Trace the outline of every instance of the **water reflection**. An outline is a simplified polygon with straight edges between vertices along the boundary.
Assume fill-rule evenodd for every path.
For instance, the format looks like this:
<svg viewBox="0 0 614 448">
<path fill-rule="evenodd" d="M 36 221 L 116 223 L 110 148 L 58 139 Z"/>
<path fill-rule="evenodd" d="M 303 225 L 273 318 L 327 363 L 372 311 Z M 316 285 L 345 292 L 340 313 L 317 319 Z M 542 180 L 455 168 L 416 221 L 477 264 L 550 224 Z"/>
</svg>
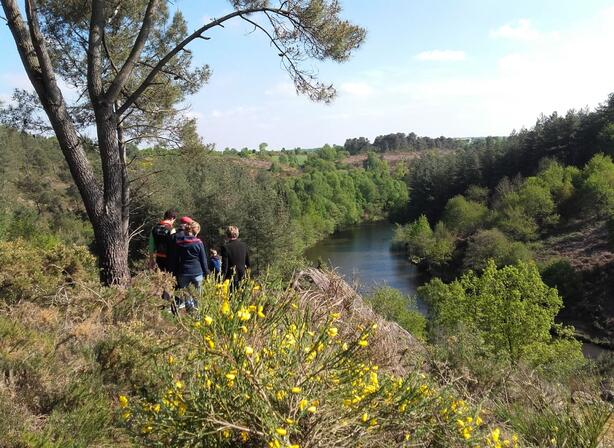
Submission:
<svg viewBox="0 0 614 448">
<path fill-rule="evenodd" d="M 403 253 L 391 252 L 390 245 L 393 235 L 393 226 L 387 222 L 378 222 L 359 225 L 338 232 L 307 250 L 305 256 L 315 262 L 319 260 L 328 263 L 339 271 L 348 282 L 355 284 L 361 293 L 367 293 L 376 287 L 386 285 L 400 290 L 409 295 L 414 295 L 421 282 L 417 269 L 407 259 Z M 418 303 L 418 307 L 423 312 L 427 312 L 424 303 Z"/>
</svg>

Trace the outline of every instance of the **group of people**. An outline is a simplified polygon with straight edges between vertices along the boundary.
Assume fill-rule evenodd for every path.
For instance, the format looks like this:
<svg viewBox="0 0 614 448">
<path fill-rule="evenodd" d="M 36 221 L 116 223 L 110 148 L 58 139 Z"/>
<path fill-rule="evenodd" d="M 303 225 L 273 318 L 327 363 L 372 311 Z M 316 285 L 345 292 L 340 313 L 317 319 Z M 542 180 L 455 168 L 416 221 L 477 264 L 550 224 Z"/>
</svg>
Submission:
<svg viewBox="0 0 614 448">
<path fill-rule="evenodd" d="M 228 226 L 226 230 L 226 243 L 221 247 L 220 254 L 212 247 L 208 252 L 202 240 L 197 237 L 201 231 L 200 224 L 188 216 L 182 216 L 176 229 L 175 225 L 177 214 L 176 210 L 167 210 L 162 220 L 154 226 L 150 234 L 149 242 L 150 264 L 151 268 L 171 273 L 176 277 L 178 290 L 193 285 L 198 289 L 207 275 L 214 275 L 216 280 L 223 281 L 229 280 L 232 286 L 236 288 L 250 267 L 249 253 L 246 244 L 239 239 L 239 229 L 235 226 Z"/>
</svg>

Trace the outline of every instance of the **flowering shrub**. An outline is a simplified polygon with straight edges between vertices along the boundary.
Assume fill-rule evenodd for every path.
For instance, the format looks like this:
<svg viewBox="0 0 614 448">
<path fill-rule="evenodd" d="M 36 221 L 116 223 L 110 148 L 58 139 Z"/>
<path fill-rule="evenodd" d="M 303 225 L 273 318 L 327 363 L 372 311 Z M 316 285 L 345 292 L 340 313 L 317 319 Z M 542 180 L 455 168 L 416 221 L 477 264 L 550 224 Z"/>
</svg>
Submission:
<svg viewBox="0 0 614 448">
<path fill-rule="evenodd" d="M 351 337 L 342 337 L 337 326 L 342 315 L 334 313 L 319 321 L 314 321 L 310 310 L 299 306 L 295 292 L 269 292 L 247 281 L 239 291 L 229 293 L 227 284 L 206 283 L 203 287 L 198 313 L 180 320 L 188 332 L 178 348 L 161 354 L 157 369 L 158 386 L 129 396 L 119 395 L 121 417 L 138 443 L 150 446 L 191 446 L 222 447 L 251 446 L 276 448 L 374 446 L 516 446 L 516 439 L 504 441 L 499 431 L 486 429 L 477 411 L 444 390 L 439 390 L 425 375 L 417 373 L 401 378 L 381 370 L 368 359 L 365 348 L 376 330 L 373 325 L 361 328 Z"/>
</svg>

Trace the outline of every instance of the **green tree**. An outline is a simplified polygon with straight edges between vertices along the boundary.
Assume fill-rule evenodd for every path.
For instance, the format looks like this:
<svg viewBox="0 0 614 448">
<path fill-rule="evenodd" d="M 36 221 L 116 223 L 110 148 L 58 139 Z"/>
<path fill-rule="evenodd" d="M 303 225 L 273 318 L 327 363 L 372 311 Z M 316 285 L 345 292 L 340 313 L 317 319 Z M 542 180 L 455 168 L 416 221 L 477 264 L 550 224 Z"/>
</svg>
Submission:
<svg viewBox="0 0 614 448">
<path fill-rule="evenodd" d="M 463 260 L 463 268 L 479 271 L 486 267 L 488 260 L 492 259 L 498 267 L 516 263 L 519 261 L 529 262 L 532 257 L 531 251 L 521 242 L 510 241 L 499 229 L 485 229 L 477 232 L 469 239 Z"/>
<path fill-rule="evenodd" d="M 562 306 L 562 301 L 556 289 L 548 287 L 542 280 L 536 264 L 521 262 L 513 266 L 497 268 L 494 262 L 490 261 L 480 276 L 471 271 L 448 285 L 436 278 L 418 290 L 419 296 L 427 300 L 431 307 L 433 327 L 452 330 L 459 325 L 465 326 L 479 335 L 485 347 L 491 351 L 515 363 L 530 356 L 531 352 L 538 347 L 542 349 L 554 346 L 556 341 L 551 332 L 555 327 L 555 318 Z M 579 344 L 574 347 L 579 351 Z"/>
<path fill-rule="evenodd" d="M 463 236 L 468 235 L 483 226 L 488 216 L 488 208 L 484 205 L 478 202 L 470 201 L 466 200 L 464 196 L 459 195 L 450 199 L 446 205 L 443 214 L 443 219 L 448 229 Z"/>
</svg>

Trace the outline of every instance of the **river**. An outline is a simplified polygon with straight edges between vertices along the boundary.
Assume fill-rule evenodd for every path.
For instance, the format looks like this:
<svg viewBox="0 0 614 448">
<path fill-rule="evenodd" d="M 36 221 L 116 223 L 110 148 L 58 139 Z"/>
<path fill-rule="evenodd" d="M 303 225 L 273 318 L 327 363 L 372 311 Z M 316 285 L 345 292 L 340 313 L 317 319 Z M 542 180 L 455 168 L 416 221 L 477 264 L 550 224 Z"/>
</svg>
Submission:
<svg viewBox="0 0 614 448">
<path fill-rule="evenodd" d="M 408 295 L 415 295 L 416 289 L 428 279 L 420 276 L 416 267 L 410 263 L 404 253 L 391 251 L 390 247 L 394 230 L 394 226 L 387 222 L 375 222 L 362 224 L 339 231 L 308 249 L 305 254 L 308 259 L 316 263 L 321 261 L 335 268 L 349 283 L 353 285 L 363 294 L 367 294 L 374 289 L 381 286 L 389 286 L 399 290 Z M 583 343 L 583 351 L 586 357 L 595 358 L 608 350 L 591 343 Z M 417 304 L 418 310 L 424 314 L 428 311 L 426 304 L 418 300 Z"/>
<path fill-rule="evenodd" d="M 356 286 L 361 293 L 367 293 L 380 286 L 389 286 L 399 290 L 408 295 L 414 295 L 418 286 L 423 282 L 416 267 L 410 263 L 404 253 L 391 251 L 390 247 L 394 230 L 394 226 L 387 222 L 375 222 L 354 226 L 338 232 L 307 250 L 305 254 L 308 259 L 314 262 L 322 261 L 331 265 L 350 283 Z M 417 306 L 421 312 L 426 313 L 427 309 L 425 304 L 418 302 Z"/>
</svg>

